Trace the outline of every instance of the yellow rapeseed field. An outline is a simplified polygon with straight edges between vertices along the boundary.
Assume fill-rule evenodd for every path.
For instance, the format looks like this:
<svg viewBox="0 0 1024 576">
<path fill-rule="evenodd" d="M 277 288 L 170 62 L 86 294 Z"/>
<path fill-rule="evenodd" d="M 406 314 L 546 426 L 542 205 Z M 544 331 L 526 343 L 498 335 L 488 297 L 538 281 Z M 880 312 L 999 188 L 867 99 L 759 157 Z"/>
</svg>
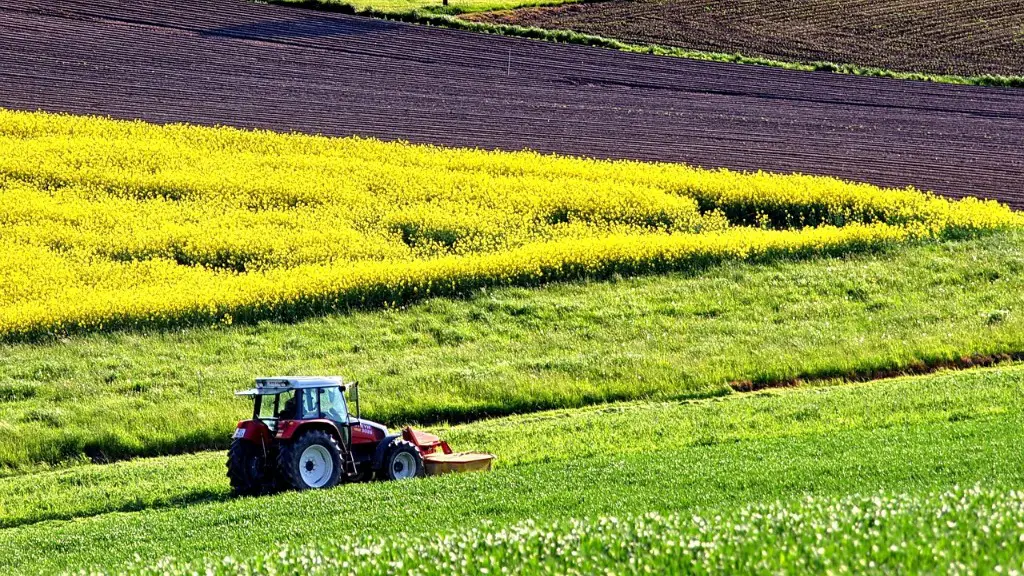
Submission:
<svg viewBox="0 0 1024 576">
<path fill-rule="evenodd" d="M 996 203 L 973 200 L 953 202 L 910 189 L 890 190 L 820 177 L 701 170 L 679 165 L 600 161 L 535 154 L 458 150 L 354 138 L 331 138 L 179 125 L 165 126 L 84 117 L 0 111 L 0 339 L 12 340 L 107 328 L 154 327 L 299 317 L 357 306 L 394 305 L 427 295 L 460 293 L 481 286 L 536 283 L 555 279 L 687 269 L 729 259 L 759 259 L 849 252 L 916 240 L 968 236 L 1021 224 L 1019 215 Z"/>
</svg>

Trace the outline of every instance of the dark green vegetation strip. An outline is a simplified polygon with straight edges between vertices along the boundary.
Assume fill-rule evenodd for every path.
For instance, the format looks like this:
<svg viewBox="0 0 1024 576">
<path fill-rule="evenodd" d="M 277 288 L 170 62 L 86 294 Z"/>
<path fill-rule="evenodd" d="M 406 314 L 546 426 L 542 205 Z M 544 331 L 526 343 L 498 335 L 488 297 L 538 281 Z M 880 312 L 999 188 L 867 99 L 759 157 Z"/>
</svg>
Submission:
<svg viewBox="0 0 1024 576">
<path fill-rule="evenodd" d="M 455 421 L 620 400 L 696 398 L 728 394 L 733 382 L 751 382 L 759 387 L 801 379 L 840 379 L 845 375 L 912 370 L 921 365 L 941 365 L 964 356 L 994 356 L 1024 350 L 1024 234 L 1014 232 L 975 240 L 914 246 L 887 253 L 769 264 L 727 264 L 690 276 L 680 274 L 479 293 L 464 300 L 433 299 L 399 311 L 366 311 L 296 323 L 200 329 L 173 332 L 97 334 L 46 345 L 11 345 L 0 348 L 0 463 L 8 471 L 86 459 L 100 461 L 225 447 L 231 428 L 250 411 L 246 403 L 232 397 L 232 391 L 248 386 L 255 375 L 338 373 L 364 382 L 364 416 L 390 423 Z"/>
<path fill-rule="evenodd" d="M 272 3 L 420 24 L 436 26 L 468 31 L 613 49 L 627 52 L 686 58 L 707 61 L 767 66 L 798 71 L 820 71 L 861 76 L 967 85 L 1003 87 L 1024 87 L 1024 75 L 990 75 L 966 76 L 899 71 L 844 63 L 822 62 L 795 62 L 763 57 L 695 50 L 656 44 L 633 44 L 610 38 L 567 30 L 554 30 L 516 25 L 471 21 L 452 15 L 419 10 L 393 11 L 359 7 L 337 0 L 267 0 Z"/>
<path fill-rule="evenodd" d="M 777 391 L 693 401 L 617 403 L 587 408 L 544 412 L 484 421 L 434 430 L 458 448 L 496 453 L 498 468 L 557 462 L 614 454 L 622 455 L 659 452 L 669 448 L 708 446 L 752 440 L 829 434 L 842 431 L 902 427 L 1024 413 L 1024 365 L 881 381 L 870 384 Z M 201 454 L 138 460 L 107 465 L 88 465 L 62 470 L 0 479 L 0 529 L 48 520 L 78 518 L 112 512 L 168 507 L 208 500 L 224 500 L 230 497 L 224 474 L 224 452 L 206 452 Z"/>
<path fill-rule="evenodd" d="M 8 572 L 43 573 L 96 565 L 117 569 L 138 554 L 143 565 L 169 555 L 182 559 L 262 556 L 284 542 L 294 547 L 361 534 L 459 532 L 490 520 L 490 529 L 529 519 L 542 523 L 563 518 L 653 511 L 689 515 L 731 514 L 750 503 L 795 499 L 809 492 L 826 498 L 855 492 L 932 490 L 984 481 L 987 485 L 1020 486 L 1024 480 L 1022 370 L 1015 367 L 967 373 L 951 373 L 858 386 L 773 392 L 683 404 L 639 404 L 534 416 L 472 425 L 450 431 L 453 438 L 505 452 L 509 461 L 492 473 L 435 477 L 413 482 L 348 485 L 324 492 L 290 492 L 262 498 L 222 499 L 171 508 L 108 514 L 66 522 L 47 522 L 0 530 L 0 563 Z M 223 490 L 224 480 L 217 483 L 219 454 L 93 467 L 19 479 L 53 495 L 63 486 L 80 491 L 72 496 L 53 496 L 54 506 L 89 514 L 81 500 L 95 498 L 103 487 L 127 502 L 153 490 L 172 492 L 184 484 L 199 492 Z M 32 508 L 5 481 L 3 501 L 13 511 Z M 92 475 L 116 470 L 88 487 Z M 579 450 L 579 443 L 593 443 L 590 453 Z"/>
</svg>

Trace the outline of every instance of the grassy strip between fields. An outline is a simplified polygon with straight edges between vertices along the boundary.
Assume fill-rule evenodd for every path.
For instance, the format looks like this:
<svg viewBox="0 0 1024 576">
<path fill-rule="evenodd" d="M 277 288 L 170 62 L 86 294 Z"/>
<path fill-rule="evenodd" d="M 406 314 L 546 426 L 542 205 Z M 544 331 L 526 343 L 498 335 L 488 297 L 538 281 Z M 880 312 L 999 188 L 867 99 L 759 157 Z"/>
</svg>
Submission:
<svg viewBox="0 0 1024 576">
<path fill-rule="evenodd" d="M 868 384 L 788 390 L 695 401 L 617 403 L 581 409 L 551 411 L 433 429 L 457 448 L 496 453 L 498 468 L 565 461 L 611 454 L 655 453 L 670 448 L 701 446 L 769 438 L 823 435 L 844 430 L 873 429 L 975 419 L 1024 412 L 1024 366 L 1017 366 L 887 380 Z M 132 511 L 229 498 L 222 451 L 192 455 L 139 460 L 108 465 L 88 465 L 65 470 L 0 478 L 0 529 L 48 520 L 77 518 L 117 511 Z"/>
<path fill-rule="evenodd" d="M 293 549 L 305 544 L 349 540 L 351 534 L 387 534 L 460 533 L 476 527 L 489 532 L 530 518 L 536 523 L 629 512 L 733 517 L 749 504 L 792 500 L 810 492 L 825 498 L 875 491 L 912 492 L 985 482 L 986 486 L 1020 486 L 1024 482 L 1022 370 L 1016 367 L 908 378 L 865 385 L 762 393 L 688 403 L 633 404 L 477 423 L 443 432 L 466 448 L 490 448 L 499 453 L 503 465 L 492 473 L 446 476 L 410 482 L 349 485 L 332 490 L 194 503 L 185 498 L 165 503 L 173 508 L 101 515 L 69 522 L 45 522 L 0 530 L 0 564 L 9 573 L 46 573 L 92 566 L 116 570 L 133 561 L 146 566 L 168 555 L 181 559 L 263 556 L 283 543 Z M 49 496 L 33 502 L 24 486 L 18 494 L 14 479 L 5 480 L 2 489 L 7 510 L 23 512 L 48 500 L 56 507 L 89 514 L 87 501 L 119 494 L 127 502 L 187 486 L 197 490 L 224 491 L 220 454 L 84 468 L 21 478 L 21 483 Z M 838 547 L 837 562 L 855 561 L 844 556 L 848 542 Z M 976 518 L 963 530 L 980 530 L 985 520 Z"/>
<path fill-rule="evenodd" d="M 499 529 L 486 526 L 445 535 L 393 536 L 366 536 L 278 548 L 251 559 L 220 558 L 180 565 L 168 560 L 128 570 L 138 576 L 288 574 L 319 575 L 348 574 L 472 575 L 505 572 L 514 566 L 516 574 L 818 574 L 1019 573 L 1024 564 L 1024 491 L 976 487 L 929 493 L 856 495 L 839 498 L 808 498 L 728 509 L 721 515 L 635 514 L 541 524 L 530 521 Z"/>
<path fill-rule="evenodd" d="M 975 240 L 911 246 L 885 253 L 762 265 L 728 264 L 691 275 L 652 276 L 597 283 L 554 284 L 540 289 L 507 289 L 479 292 L 466 300 L 432 299 L 401 310 L 355 312 L 290 324 L 262 324 L 168 332 L 97 334 L 52 344 L 4 346 L 0 362 L 0 461 L 8 473 L 45 463 L 58 464 L 90 458 L 101 461 L 225 447 L 233 425 L 251 409 L 230 394 L 248 385 L 253 376 L 280 373 L 340 373 L 364 382 L 363 415 L 391 424 L 451 422 L 632 399 L 682 399 L 728 394 L 730 381 L 766 385 L 906 370 L 922 365 L 942 365 L 965 356 L 994 356 L 1024 349 L 1024 235 L 1014 232 Z"/>
<path fill-rule="evenodd" d="M 900 71 L 850 64 L 827 62 L 795 62 L 762 57 L 704 51 L 652 44 L 646 45 L 633 44 L 610 38 L 567 30 L 551 30 L 542 28 L 469 21 L 457 17 L 457 13 L 478 11 L 439 6 L 435 9 L 423 7 L 408 9 L 385 7 L 375 3 L 352 3 L 340 0 L 268 0 L 273 3 L 405 22 L 443 27 L 466 31 L 542 40 L 612 49 L 628 52 L 687 58 L 696 60 L 766 66 L 798 71 L 820 71 L 861 76 L 965 85 L 1024 88 L 1024 76 L 985 75 L 975 76 L 964 76 Z"/>
<path fill-rule="evenodd" d="M 452 15 L 511 10 L 522 8 L 550 7 L 585 1 L 588 0 L 450 0 L 447 5 L 441 0 L 349 0 L 344 3 L 353 10 L 373 9 L 385 12 L 399 13 L 415 11 L 437 15 Z"/>
</svg>

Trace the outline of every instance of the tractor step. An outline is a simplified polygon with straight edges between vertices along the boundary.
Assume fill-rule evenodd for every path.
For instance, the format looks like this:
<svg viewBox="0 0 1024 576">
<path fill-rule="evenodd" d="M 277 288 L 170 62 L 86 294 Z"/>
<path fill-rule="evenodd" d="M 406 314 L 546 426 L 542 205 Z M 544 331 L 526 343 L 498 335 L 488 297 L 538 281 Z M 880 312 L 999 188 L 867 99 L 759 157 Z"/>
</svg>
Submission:
<svg viewBox="0 0 1024 576">
<path fill-rule="evenodd" d="M 342 472 L 349 476 L 354 476 L 358 474 L 358 469 L 352 453 L 350 450 L 343 450 L 341 456 Z"/>
</svg>

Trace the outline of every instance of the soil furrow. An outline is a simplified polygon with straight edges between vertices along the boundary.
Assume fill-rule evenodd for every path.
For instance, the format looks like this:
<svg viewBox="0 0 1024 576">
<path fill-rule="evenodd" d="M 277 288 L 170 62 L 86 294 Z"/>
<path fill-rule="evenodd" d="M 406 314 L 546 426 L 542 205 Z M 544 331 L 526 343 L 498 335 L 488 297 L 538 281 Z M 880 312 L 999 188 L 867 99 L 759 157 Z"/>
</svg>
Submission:
<svg viewBox="0 0 1024 576">
<path fill-rule="evenodd" d="M 534 150 L 595 157 L 682 162 L 708 167 L 825 174 L 887 186 L 913 186 L 956 197 L 975 195 L 1024 207 L 1024 91 L 897 81 L 687 60 L 462 32 L 233 0 L 198 0 L 182 6 L 146 0 L 127 3 L 107 0 L 53 2 L 0 0 L 0 106 L 136 118 L 157 122 L 188 122 L 337 135 L 358 135 L 452 146 Z"/>
</svg>

